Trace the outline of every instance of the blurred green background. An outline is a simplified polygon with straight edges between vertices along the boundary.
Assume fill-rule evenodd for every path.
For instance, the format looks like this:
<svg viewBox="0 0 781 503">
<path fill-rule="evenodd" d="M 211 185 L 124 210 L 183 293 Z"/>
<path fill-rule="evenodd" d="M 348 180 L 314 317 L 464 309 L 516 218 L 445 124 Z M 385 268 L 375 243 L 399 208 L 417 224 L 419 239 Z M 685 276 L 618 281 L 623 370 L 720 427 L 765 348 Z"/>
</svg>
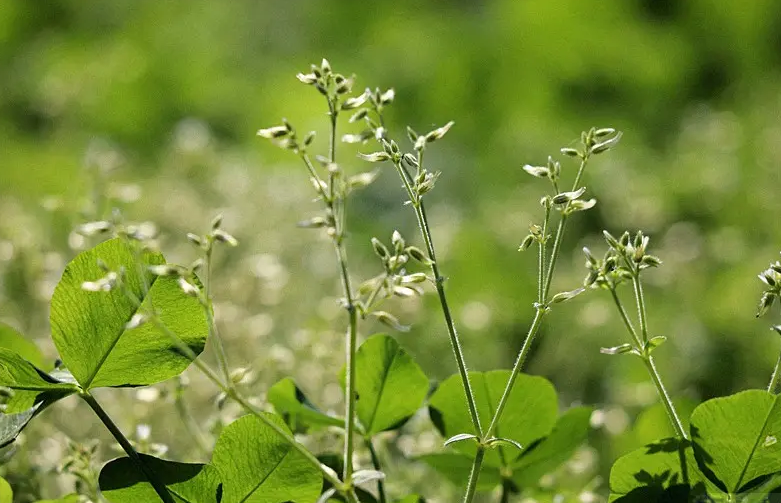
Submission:
<svg viewBox="0 0 781 503">
<path fill-rule="evenodd" d="M 205 231 L 214 214 L 225 213 L 225 227 L 239 238 L 241 247 L 218 255 L 216 309 L 233 364 L 256 370 L 251 392 L 262 401 L 264 389 L 289 373 L 325 408 L 341 408 L 336 374 L 342 363 L 342 317 L 336 302 L 339 290 L 330 243 L 316 231 L 297 230 L 295 222 L 317 213 L 303 167 L 291 155 L 257 139 L 255 131 L 288 118 L 299 130 L 318 129 L 315 147 L 326 148 L 326 108 L 320 96 L 293 76 L 326 56 L 337 71 L 357 75 L 356 89 L 394 87 L 397 100 L 389 110 L 390 135 L 402 140 L 404 125 L 425 132 L 453 119 L 456 124 L 444 140 L 430 147 L 429 162 L 443 173 L 427 204 L 469 366 L 481 370 L 510 366 L 533 314 L 536 257 L 515 251 L 529 224 L 540 220 L 539 199 L 549 187 L 519 169 L 525 163 L 540 164 L 591 126 L 613 126 L 625 132 L 620 147 L 590 164 L 585 183 L 599 202 L 596 209 L 573 218 L 553 289 L 571 290 L 585 277 L 581 247 L 603 252 L 600 232 L 644 229 L 665 266 L 647 274 L 651 335 L 666 335 L 670 341 L 655 354 L 672 395 L 694 402 L 766 384 L 781 344 L 768 327 L 773 320 L 753 318 L 761 286 L 755 275 L 779 257 L 781 150 L 781 8 L 776 1 L 726 2 L 718 0 L 498 1 L 288 2 L 3 1 L 0 16 L 0 318 L 29 334 L 54 358 L 48 336 L 47 301 L 65 263 L 90 242 L 71 232 L 75 224 L 106 217 L 116 205 L 130 221 L 153 221 L 161 230 L 161 246 L 172 261 L 196 258 L 183 233 Z M 606 294 L 594 290 L 554 310 L 526 369 L 555 383 L 563 406 L 578 402 L 596 405 L 607 419 L 592 437 L 591 485 L 603 494 L 610 462 L 636 444 L 632 427 L 639 412 L 657 400 L 638 360 L 600 355 L 599 348 L 628 340 Z M 393 172 L 385 172 L 372 187 L 357 194 L 351 206 L 349 247 L 354 278 L 368 278 L 378 271 L 368 240 L 373 235 L 388 240 L 394 228 L 419 245 L 413 217 Z M 456 371 L 434 295 L 423 300 L 393 304 L 392 310 L 414 330 L 398 337 L 434 380 Z M 72 479 L 47 475 L 62 451 L 62 434 L 80 440 L 105 435 L 91 419 L 74 425 L 66 409 L 47 412 L 48 422 L 29 431 L 27 461 L 13 460 L 17 467 L 37 467 L 46 496 L 66 490 Z M 169 445 L 172 455 L 192 454 L 171 407 L 131 391 L 119 399 L 105 397 L 128 429 L 140 423 L 153 424 L 153 440 Z M 194 374 L 189 397 L 196 417 L 214 417 L 213 391 Z M 426 483 L 426 472 L 418 465 L 405 483 L 445 502 L 458 489 Z M 372 147 L 339 146 L 339 160 L 349 172 L 369 169 L 354 154 Z M 439 438 L 422 435 L 403 454 L 439 449 Z M 577 167 L 564 158 L 565 178 Z M 171 400 L 165 385 L 158 400 Z M 364 324 L 363 335 L 381 328 Z"/>
</svg>

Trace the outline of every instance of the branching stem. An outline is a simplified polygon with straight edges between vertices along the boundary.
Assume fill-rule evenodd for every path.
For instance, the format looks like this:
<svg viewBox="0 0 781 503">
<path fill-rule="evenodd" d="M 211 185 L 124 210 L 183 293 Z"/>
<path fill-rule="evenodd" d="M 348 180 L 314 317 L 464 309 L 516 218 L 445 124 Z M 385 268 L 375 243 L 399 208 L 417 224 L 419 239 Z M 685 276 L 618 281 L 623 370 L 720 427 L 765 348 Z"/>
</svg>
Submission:
<svg viewBox="0 0 781 503">
<path fill-rule="evenodd" d="M 82 391 L 80 396 L 92 409 L 126 453 L 130 459 L 144 475 L 148 480 L 155 491 L 164 503 L 174 503 L 174 500 L 162 481 L 155 474 L 144 462 L 130 442 L 123 434 L 105 411 L 88 391 Z"/>
</svg>

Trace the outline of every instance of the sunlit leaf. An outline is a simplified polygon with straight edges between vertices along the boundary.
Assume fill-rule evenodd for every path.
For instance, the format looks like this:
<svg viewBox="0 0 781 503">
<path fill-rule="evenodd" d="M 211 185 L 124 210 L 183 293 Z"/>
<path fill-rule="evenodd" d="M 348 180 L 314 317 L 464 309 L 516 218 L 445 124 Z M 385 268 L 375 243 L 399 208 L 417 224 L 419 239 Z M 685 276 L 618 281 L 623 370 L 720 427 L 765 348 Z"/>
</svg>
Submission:
<svg viewBox="0 0 781 503">
<path fill-rule="evenodd" d="M 52 297 L 50 316 L 53 340 L 64 362 L 79 383 L 86 389 L 104 386 L 132 386 L 158 383 L 179 374 L 190 364 L 190 360 L 179 351 L 169 336 L 152 323 L 144 323 L 134 328 L 127 328 L 127 324 L 140 309 L 130 296 L 142 302 L 142 309 L 155 308 L 164 324 L 197 354 L 203 350 L 208 332 L 205 314 L 198 300 L 183 293 L 175 277 L 154 276 L 146 272 L 146 266 L 165 263 L 164 257 L 158 253 L 145 252 L 136 254 L 128 243 L 116 237 L 80 254 L 69 263 Z M 99 259 L 113 271 L 125 270 L 126 293 L 117 288 L 109 291 L 89 292 L 81 288 L 83 283 L 92 282 L 106 275 L 106 271 L 97 265 Z"/>
<path fill-rule="evenodd" d="M 691 436 L 694 446 L 695 455 L 699 463 L 711 471 L 716 478 L 725 485 L 727 491 L 733 494 L 739 492 L 744 485 L 761 476 L 781 471 L 781 401 L 777 396 L 761 390 L 749 390 L 730 396 L 708 400 L 696 408 L 691 417 Z"/>
<path fill-rule="evenodd" d="M 223 430 L 214 449 L 212 463 L 219 471 L 224 485 L 222 503 L 277 503 L 291 501 L 303 503 L 316 501 L 321 493 L 323 479 L 320 471 L 270 427 L 256 416 L 245 416 L 232 423 Z M 282 418 L 273 414 L 264 414 L 268 419 L 287 430 Z"/>
<path fill-rule="evenodd" d="M 356 372 L 355 387 L 357 416 L 368 434 L 371 435 L 400 425 L 420 408 L 429 389 L 429 381 L 421 369 L 393 337 L 385 334 L 377 334 L 366 340 L 358 349 L 356 355 Z M 344 369 L 341 375 L 344 384 Z"/>
</svg>

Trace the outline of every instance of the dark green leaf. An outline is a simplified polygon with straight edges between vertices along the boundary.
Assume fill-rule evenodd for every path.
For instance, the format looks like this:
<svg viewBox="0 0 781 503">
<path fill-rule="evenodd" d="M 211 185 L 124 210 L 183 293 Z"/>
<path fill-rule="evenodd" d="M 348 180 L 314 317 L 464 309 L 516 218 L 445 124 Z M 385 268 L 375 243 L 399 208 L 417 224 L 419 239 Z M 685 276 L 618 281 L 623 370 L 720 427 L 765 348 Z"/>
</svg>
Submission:
<svg viewBox="0 0 781 503">
<path fill-rule="evenodd" d="M 473 461 L 471 458 L 464 454 L 456 452 L 446 452 L 442 453 L 428 454 L 416 458 L 432 467 L 458 487 L 462 487 L 469 477 Z M 498 467 L 484 465 L 480 473 L 477 485 L 477 490 L 482 491 L 488 491 L 492 490 L 502 483 L 500 471 Z"/>
<path fill-rule="evenodd" d="M 571 457 L 575 450 L 587 439 L 590 426 L 590 417 L 593 410 L 589 407 L 576 407 L 565 412 L 558 420 L 551 433 L 540 442 L 525 452 L 513 464 L 513 480 L 520 488 L 535 485 L 543 475 L 552 471 Z"/>
<path fill-rule="evenodd" d="M 377 334 L 366 340 L 358 349 L 356 355 L 356 391 L 357 400 L 356 413 L 367 434 L 372 435 L 399 425 L 417 411 L 421 406 L 429 389 L 429 382 L 422 370 L 400 346 L 394 338 L 385 334 Z M 344 385 L 344 368 L 341 375 Z"/>
<path fill-rule="evenodd" d="M 219 471 L 224 485 L 222 503 L 275 503 L 294 501 L 303 503 L 315 501 L 320 494 L 323 481 L 320 471 L 270 427 L 256 416 L 245 416 L 235 421 L 223 430 L 215 446 L 212 463 Z M 288 429 L 281 417 L 273 414 L 263 414 L 282 428 Z"/>
<path fill-rule="evenodd" d="M 739 492 L 744 485 L 761 476 L 781 471 L 781 401 L 777 396 L 761 390 L 750 390 L 726 397 L 709 400 L 698 406 L 691 416 L 691 433 L 695 454 L 699 463 L 711 471 L 714 476 L 725 485 L 727 491 L 733 494 Z"/>
<path fill-rule="evenodd" d="M 631 503 L 678 502 L 695 501 L 695 496 L 701 496 L 709 492 L 719 493 L 718 489 L 706 480 L 698 468 L 691 445 L 688 441 L 681 441 L 676 438 L 667 438 L 633 451 L 617 460 L 612 467 L 610 475 L 611 502 Z"/>
<path fill-rule="evenodd" d="M 0 347 L 0 385 L 14 390 L 14 395 L 6 405 L 6 413 L 11 414 L 23 413 L 32 408 L 42 395 L 52 398 L 56 397 L 61 398 L 77 391 L 78 387 L 73 384 L 59 382 L 30 363 L 14 352 Z"/>
<path fill-rule="evenodd" d="M 498 437 L 511 438 L 527 449 L 534 441 L 550 434 L 556 421 L 558 411 L 557 396 L 552 384 L 542 377 L 520 374 L 517 378 L 516 382 L 494 435 Z M 455 375 L 444 380 L 430 399 L 430 414 L 441 433 L 445 438 L 461 433 L 475 433 L 465 401 L 463 386 L 459 376 Z M 485 428 L 492 416 L 505 388 L 510 372 L 505 370 L 486 372 L 470 372 L 469 375 L 480 417 Z M 500 454 L 495 450 L 488 450 L 485 456 L 485 465 L 501 466 Z M 471 442 L 460 442 L 451 447 L 459 451 L 474 456 L 476 448 Z M 515 448 L 500 447 L 509 462 L 520 456 Z"/>
<path fill-rule="evenodd" d="M 177 503 L 220 503 L 220 480 L 218 471 L 212 465 L 182 463 L 164 460 L 147 455 L 141 454 L 141 459 L 166 487 Z M 112 503 L 146 503 L 162 501 L 146 477 L 129 458 L 123 456 L 106 464 L 101 471 L 99 478 L 99 484 L 102 495 Z"/>
<path fill-rule="evenodd" d="M 286 416 L 292 428 L 299 424 L 307 426 L 344 426 L 344 419 L 327 415 L 319 410 L 304 394 L 302 390 L 296 385 L 293 379 L 288 377 L 277 382 L 268 390 L 267 398 L 279 414 Z"/>
<path fill-rule="evenodd" d="M 46 408 L 64 396 L 59 393 L 44 393 L 41 401 L 25 411 L 13 414 L 8 414 L 0 413 L 0 448 L 4 447 L 13 442 L 32 419 Z"/>
<path fill-rule="evenodd" d="M 10 326 L 0 322 L 0 347 L 16 353 L 34 365 L 39 368 L 43 368 L 44 364 L 43 357 L 38 347 L 33 342 L 28 340 L 19 332 Z"/>
<path fill-rule="evenodd" d="M 159 277 L 146 273 L 147 265 L 165 264 L 165 258 L 159 253 L 144 252 L 136 254 L 128 243 L 116 237 L 80 254 L 70 262 L 54 292 L 51 303 L 51 318 L 52 337 L 63 361 L 79 383 L 86 389 L 104 386 L 131 386 L 153 384 L 178 375 L 190 364 L 190 360 L 179 352 L 171 338 L 152 323 L 145 323 L 135 328 L 126 329 L 126 325 L 138 310 L 136 304 L 119 289 L 103 292 L 89 292 L 82 289 L 82 283 L 98 280 L 107 273 L 97 265 L 99 259 L 115 272 L 123 268 L 126 272 L 125 284 L 131 295 L 143 301 L 142 310 L 154 307 L 163 323 L 198 355 L 203 350 L 208 332 L 205 314 L 198 300 L 183 293 L 174 277 Z M 151 285 L 147 295 L 144 283 Z M 135 263 L 138 256 L 142 264 Z"/>
</svg>

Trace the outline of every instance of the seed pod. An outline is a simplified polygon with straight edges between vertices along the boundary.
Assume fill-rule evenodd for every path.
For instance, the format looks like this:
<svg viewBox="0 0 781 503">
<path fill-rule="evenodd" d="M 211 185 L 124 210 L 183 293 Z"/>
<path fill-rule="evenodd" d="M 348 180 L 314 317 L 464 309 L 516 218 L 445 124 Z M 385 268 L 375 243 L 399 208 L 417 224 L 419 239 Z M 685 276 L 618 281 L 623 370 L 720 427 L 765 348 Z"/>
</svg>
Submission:
<svg viewBox="0 0 781 503">
<path fill-rule="evenodd" d="M 607 348 L 601 348 L 599 353 L 612 355 L 621 354 L 627 353 L 633 350 L 632 344 L 626 343 L 618 346 Z"/>
<path fill-rule="evenodd" d="M 561 292 L 553 296 L 551 300 L 551 304 L 555 304 L 564 302 L 569 300 L 575 297 L 583 292 L 585 288 L 580 288 L 571 291 Z"/>
<path fill-rule="evenodd" d="M 445 125 L 430 132 L 425 136 L 427 144 L 442 138 L 449 130 L 454 124 L 454 121 L 450 121 Z"/>
<path fill-rule="evenodd" d="M 299 81 L 305 84 L 310 85 L 317 83 L 318 77 L 316 74 L 312 73 L 307 74 L 299 73 L 296 76 Z"/>
<path fill-rule="evenodd" d="M 582 157 L 580 152 L 576 149 L 572 148 L 566 148 L 566 147 L 560 149 L 561 153 L 570 157 Z"/>
<path fill-rule="evenodd" d="M 554 204 L 563 204 L 577 199 L 582 196 L 585 192 L 586 188 L 582 187 L 575 191 L 565 192 L 558 194 L 551 199 Z"/>
<path fill-rule="evenodd" d="M 411 258 L 422 264 L 427 265 L 432 265 L 434 262 L 420 249 L 414 246 L 409 246 L 404 250 Z"/>
<path fill-rule="evenodd" d="M 545 178 L 550 175 L 550 171 L 547 167 L 524 165 L 522 168 L 524 171 L 533 176 L 540 178 Z"/>
<path fill-rule="evenodd" d="M 385 245 L 374 236 L 371 240 L 372 245 L 376 255 L 382 259 L 385 260 L 390 256 L 389 252 Z"/>
<path fill-rule="evenodd" d="M 391 159 L 390 153 L 382 152 L 376 152 L 369 154 L 365 154 L 359 153 L 358 156 L 363 159 L 370 162 L 383 162 Z"/>
<path fill-rule="evenodd" d="M 531 234 L 528 234 L 524 239 L 519 247 L 518 251 L 524 251 L 530 247 L 534 242 L 536 237 Z"/>
</svg>

